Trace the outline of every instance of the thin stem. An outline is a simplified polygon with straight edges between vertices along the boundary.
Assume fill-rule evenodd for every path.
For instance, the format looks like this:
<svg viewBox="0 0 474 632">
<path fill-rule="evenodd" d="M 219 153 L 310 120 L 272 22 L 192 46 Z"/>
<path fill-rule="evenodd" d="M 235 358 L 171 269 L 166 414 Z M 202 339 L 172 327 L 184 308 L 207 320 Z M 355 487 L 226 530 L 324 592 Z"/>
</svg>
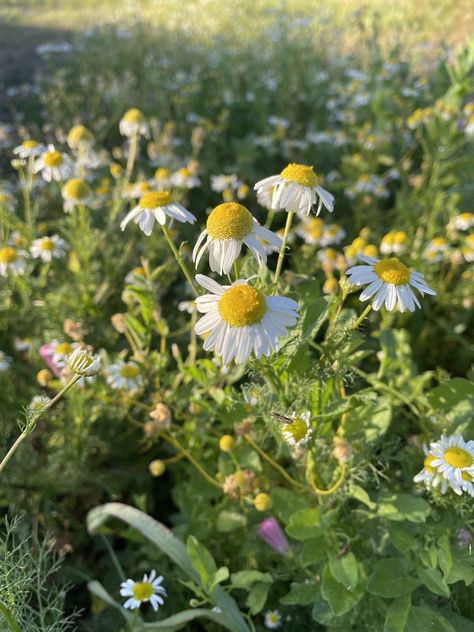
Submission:
<svg viewBox="0 0 474 632">
<path fill-rule="evenodd" d="M 347 467 L 345 463 L 341 463 L 341 471 L 340 475 L 338 479 L 330 488 L 325 490 L 318 487 L 316 483 L 312 472 L 310 468 L 307 469 L 307 479 L 311 487 L 315 494 L 319 496 L 327 496 L 333 494 L 344 482 L 347 470 Z"/>
<path fill-rule="evenodd" d="M 274 218 L 275 212 L 273 209 L 269 209 L 265 224 L 264 223 L 264 227 L 270 229 L 271 226 Z"/>
<path fill-rule="evenodd" d="M 165 433 L 161 433 L 161 437 L 180 452 L 182 453 L 184 457 L 188 459 L 207 481 L 214 486 L 221 489 L 221 485 L 213 478 L 209 475 L 206 471 L 194 458 L 175 438 Z"/>
<path fill-rule="evenodd" d="M 173 242 L 166 226 L 162 224 L 163 233 L 174 256 L 177 262 L 185 276 L 188 282 L 196 297 L 198 296 L 198 292 L 194 284 L 192 276 L 187 267 L 180 253 Z"/>
<path fill-rule="evenodd" d="M 239 280 L 240 278 L 240 274 L 239 265 L 237 260 L 235 260 L 234 263 L 234 268 L 235 280 Z"/>
<path fill-rule="evenodd" d="M 136 159 L 138 146 L 138 141 L 139 137 L 137 133 L 136 133 L 131 136 L 130 140 L 130 144 L 127 162 L 125 174 L 127 184 L 131 176 L 133 169 L 134 164 Z"/>
<path fill-rule="evenodd" d="M 57 402 L 80 378 L 82 376 L 75 375 L 68 384 L 64 386 L 54 398 L 47 403 L 41 411 L 35 418 L 33 423 L 27 425 L 6 454 L 0 464 L 0 474 L 4 469 L 20 445 L 33 430 L 36 426 L 37 420 Z"/>
<path fill-rule="evenodd" d="M 282 243 L 280 250 L 275 273 L 274 280 L 274 284 L 277 284 L 280 276 L 283 262 L 285 254 L 287 241 L 293 218 L 295 212 L 291 211 L 288 213 Z"/>
<path fill-rule="evenodd" d="M 304 488 L 304 486 L 300 483 L 287 474 L 283 467 L 282 467 L 277 463 L 263 450 L 258 446 L 248 434 L 244 434 L 244 438 L 260 455 L 265 460 L 277 470 L 278 470 L 283 477 L 289 482 L 293 485 L 299 488 Z"/>
<path fill-rule="evenodd" d="M 360 324 L 361 324 L 372 308 L 372 305 L 369 303 L 366 307 L 362 313 L 352 324 L 350 328 L 353 330 L 357 329 Z"/>
</svg>

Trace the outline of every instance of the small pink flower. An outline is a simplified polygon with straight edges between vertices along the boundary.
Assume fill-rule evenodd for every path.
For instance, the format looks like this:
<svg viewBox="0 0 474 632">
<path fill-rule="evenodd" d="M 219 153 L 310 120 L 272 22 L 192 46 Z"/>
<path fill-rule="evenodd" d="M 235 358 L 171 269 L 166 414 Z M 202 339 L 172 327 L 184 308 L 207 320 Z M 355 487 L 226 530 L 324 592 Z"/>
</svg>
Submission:
<svg viewBox="0 0 474 632">
<path fill-rule="evenodd" d="M 290 548 L 290 546 L 282 530 L 277 521 L 274 517 L 268 517 L 262 522 L 258 528 L 258 535 L 270 546 L 277 552 L 283 555 L 287 554 Z"/>
<path fill-rule="evenodd" d="M 45 343 L 40 347 L 39 352 L 41 358 L 56 377 L 61 377 L 61 368 L 53 360 L 53 356 L 56 343 Z"/>
</svg>

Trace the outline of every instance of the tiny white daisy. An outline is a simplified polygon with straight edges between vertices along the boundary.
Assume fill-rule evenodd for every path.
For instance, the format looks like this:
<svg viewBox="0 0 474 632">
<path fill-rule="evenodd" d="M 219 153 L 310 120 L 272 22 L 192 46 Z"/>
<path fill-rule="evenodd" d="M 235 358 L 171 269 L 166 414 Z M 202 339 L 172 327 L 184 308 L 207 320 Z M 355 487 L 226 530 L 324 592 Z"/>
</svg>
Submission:
<svg viewBox="0 0 474 632">
<path fill-rule="evenodd" d="M 56 234 L 51 236 L 47 236 L 40 238 L 34 240 L 30 248 L 30 252 L 33 258 L 39 258 L 45 262 L 50 262 L 54 258 L 60 258 L 65 255 L 66 242 Z"/>
<path fill-rule="evenodd" d="M 170 176 L 170 181 L 172 185 L 179 188 L 183 188 L 190 189 L 198 187 L 201 183 L 199 178 L 191 173 L 186 167 L 181 168 Z"/>
<path fill-rule="evenodd" d="M 452 224 L 457 230 L 466 231 L 473 227 L 474 227 L 474 213 L 465 212 L 455 216 L 452 220 Z"/>
<path fill-rule="evenodd" d="M 256 358 L 267 355 L 278 349 L 278 338 L 287 336 L 287 327 L 292 327 L 298 319 L 298 304 L 290 298 L 278 296 L 267 296 L 257 289 L 248 285 L 246 280 L 239 280 L 230 285 L 222 286 L 210 278 L 203 275 L 196 275 L 197 283 L 212 293 L 197 297 L 195 301 L 198 311 L 205 314 L 195 325 L 195 332 L 201 336 L 208 334 L 203 345 L 204 350 L 212 350 L 223 359 L 224 365 L 234 360 L 239 364 L 245 362 L 253 351 Z"/>
<path fill-rule="evenodd" d="M 129 579 L 121 583 L 120 594 L 123 597 L 128 597 L 124 604 L 124 608 L 134 610 L 139 608 L 142 603 L 150 602 L 154 611 L 158 611 L 160 606 L 164 606 L 164 599 L 167 595 L 166 591 L 161 584 L 163 580 L 163 576 L 157 576 L 155 570 L 152 570 L 149 576 L 146 573 L 140 582 Z"/>
<path fill-rule="evenodd" d="M 68 355 L 72 353 L 74 349 L 78 347 L 78 343 L 61 342 L 55 341 L 51 342 L 50 349 L 50 355 L 54 364 L 59 368 L 63 368 L 66 364 L 66 359 Z"/>
<path fill-rule="evenodd" d="M 140 369 L 138 365 L 132 362 L 117 361 L 119 362 L 109 365 L 106 371 L 106 378 L 109 385 L 116 389 L 123 389 L 133 391 L 142 388 L 144 382 L 143 378 L 140 374 Z"/>
<path fill-rule="evenodd" d="M 93 146 L 94 142 L 94 137 L 93 133 L 84 126 L 79 124 L 72 127 L 68 133 L 67 138 L 67 142 L 69 147 L 73 150 L 89 150 Z"/>
<path fill-rule="evenodd" d="M 424 250 L 422 257 L 429 263 L 432 264 L 438 263 L 444 260 L 449 252 L 450 248 L 448 241 L 443 237 L 436 237 L 430 241 Z"/>
<path fill-rule="evenodd" d="M 367 285 L 366 289 L 360 294 L 360 300 L 365 301 L 373 298 L 372 308 L 376 311 L 380 309 L 383 303 L 388 311 L 393 311 L 398 304 L 400 311 L 404 312 L 407 308 L 412 313 L 417 307 L 422 308 L 411 287 L 415 288 L 422 294 L 436 295 L 436 292 L 427 286 L 421 273 L 411 271 L 401 262 L 395 258 L 390 258 L 381 260 L 358 254 L 358 258 L 366 264 L 352 267 L 345 272 L 351 285 Z"/>
<path fill-rule="evenodd" d="M 123 116 L 119 124 L 119 130 L 121 135 L 129 138 L 135 135 L 149 136 L 149 126 L 143 113 L 138 108 L 131 108 Z"/>
<path fill-rule="evenodd" d="M 62 181 L 72 176 L 73 170 L 73 164 L 71 158 L 67 155 L 55 149 L 54 145 L 49 145 L 46 151 L 43 152 L 37 159 L 34 166 L 34 173 L 40 172 L 44 180 L 48 182 L 55 181 Z"/>
<path fill-rule="evenodd" d="M 305 445 L 311 437 L 312 431 L 310 423 L 311 417 L 311 413 L 308 411 L 298 415 L 294 411 L 290 418 L 292 420 L 282 426 L 282 435 L 287 443 L 293 446 L 298 446 Z"/>
<path fill-rule="evenodd" d="M 280 612 L 277 610 L 268 610 L 265 614 L 264 622 L 266 629 L 277 629 L 281 626 L 281 622 L 282 618 Z"/>
<path fill-rule="evenodd" d="M 431 442 L 430 447 L 429 454 L 434 457 L 431 462 L 432 467 L 436 467 L 439 474 L 451 483 L 455 492 L 460 493 L 455 489 L 466 487 L 470 483 L 474 477 L 474 440 L 465 442 L 461 435 L 454 435 L 448 436 L 442 435 L 438 442 Z"/>
<path fill-rule="evenodd" d="M 326 225 L 323 219 L 318 217 L 304 217 L 303 220 L 296 229 L 296 233 L 309 245 L 316 245 L 320 244 L 323 237 Z"/>
<path fill-rule="evenodd" d="M 255 184 L 257 196 L 267 190 L 273 188 L 272 203 L 272 209 L 284 208 L 288 212 L 299 212 L 307 216 L 319 199 L 316 215 L 319 215 L 323 205 L 331 213 L 334 208 L 334 197 L 318 184 L 318 178 L 314 171 L 312 166 L 290 163 L 280 174 L 263 179 Z"/>
<path fill-rule="evenodd" d="M 0 351 L 0 371 L 4 371 L 8 370 L 13 359 L 2 351 Z"/>
<path fill-rule="evenodd" d="M 82 179 L 78 178 L 74 178 L 67 181 L 62 188 L 61 192 L 64 200 L 64 211 L 71 214 L 76 206 L 86 206 L 90 204 L 92 197 L 92 191 L 88 184 Z"/>
<path fill-rule="evenodd" d="M 238 203 L 231 202 L 221 204 L 214 208 L 207 220 L 206 228 L 199 237 L 193 250 L 193 260 L 197 268 L 205 250 L 209 249 L 209 263 L 211 270 L 221 275 L 229 273 L 235 260 L 239 257 L 243 243 L 247 246 L 257 261 L 259 266 L 266 262 L 267 256 L 265 248 L 259 239 L 263 239 L 273 246 L 279 248 L 283 242 L 279 236 L 259 224 L 246 207 Z"/>
<path fill-rule="evenodd" d="M 157 168 L 154 174 L 154 182 L 155 180 L 157 190 L 169 190 L 171 185 L 170 178 L 170 170 L 164 167 L 159 167 L 161 168 Z"/>
<path fill-rule="evenodd" d="M 122 232 L 128 223 L 132 220 L 139 225 L 141 229 L 148 237 L 151 233 L 156 220 L 160 225 L 165 225 L 167 217 L 185 223 L 193 224 L 196 220 L 195 216 L 187 210 L 180 204 L 172 201 L 170 193 L 166 191 L 153 191 L 144 194 L 140 199 L 138 205 L 131 210 L 120 224 Z"/>
<path fill-rule="evenodd" d="M 381 242 L 380 248 L 380 252 L 385 255 L 396 254 L 402 254 L 406 250 L 408 238 L 407 234 L 403 231 L 389 231 L 383 238 Z"/>
<path fill-rule="evenodd" d="M 440 492 L 444 495 L 449 487 L 448 481 L 444 477 L 440 475 L 436 467 L 433 467 L 432 463 L 434 459 L 432 455 L 428 453 L 426 446 L 423 446 L 425 457 L 422 470 L 418 473 L 417 473 L 413 479 L 415 483 L 424 483 L 428 489 L 440 486 Z"/>
<path fill-rule="evenodd" d="M 320 242 L 322 246 L 337 245 L 344 239 L 346 235 L 346 231 L 342 227 L 337 224 L 330 224 L 324 228 L 324 231 Z"/>
<path fill-rule="evenodd" d="M 44 150 L 44 146 L 34 140 L 28 139 L 24 141 L 18 146 L 13 149 L 13 153 L 22 159 L 26 159 L 32 157 L 36 157 L 40 155 Z"/>
<path fill-rule="evenodd" d="M 26 259 L 25 261 L 26 252 L 22 250 L 19 250 L 11 246 L 6 246 L 0 249 L 0 276 L 6 277 L 10 271 L 14 275 L 20 275 L 24 274 L 26 267 Z"/>
<path fill-rule="evenodd" d="M 86 348 L 78 347 L 66 357 L 66 364 L 71 371 L 76 374 L 85 377 L 90 377 L 96 375 L 99 371 L 101 367 L 101 361 L 99 356 L 94 354 Z"/>
</svg>

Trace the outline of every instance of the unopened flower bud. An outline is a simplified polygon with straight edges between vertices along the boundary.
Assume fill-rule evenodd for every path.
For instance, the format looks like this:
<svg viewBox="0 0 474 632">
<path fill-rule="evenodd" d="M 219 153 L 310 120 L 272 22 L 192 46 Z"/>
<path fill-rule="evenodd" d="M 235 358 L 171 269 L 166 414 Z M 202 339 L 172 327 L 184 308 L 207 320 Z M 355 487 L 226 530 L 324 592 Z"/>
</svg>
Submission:
<svg viewBox="0 0 474 632">
<path fill-rule="evenodd" d="M 219 443 L 219 447 L 221 451 L 226 452 L 230 452 L 233 448 L 235 443 L 234 438 L 230 435 L 224 435 L 220 438 Z"/>
<path fill-rule="evenodd" d="M 38 382 L 41 386 L 45 387 L 50 383 L 53 378 L 53 374 L 47 369 L 43 369 L 38 372 L 36 377 Z"/>
<path fill-rule="evenodd" d="M 150 462 L 149 467 L 150 474 L 154 477 L 159 477 L 163 475 L 165 473 L 166 469 L 166 465 L 163 460 L 157 459 Z"/>
<path fill-rule="evenodd" d="M 333 439 L 334 448 L 332 452 L 333 456 L 341 463 L 346 463 L 351 456 L 352 452 L 352 448 L 347 440 L 342 437 L 336 436 Z"/>
<path fill-rule="evenodd" d="M 259 493 L 254 500 L 254 505 L 256 510 L 262 512 L 266 511 L 270 508 L 272 503 L 269 495 L 265 493 Z"/>
</svg>

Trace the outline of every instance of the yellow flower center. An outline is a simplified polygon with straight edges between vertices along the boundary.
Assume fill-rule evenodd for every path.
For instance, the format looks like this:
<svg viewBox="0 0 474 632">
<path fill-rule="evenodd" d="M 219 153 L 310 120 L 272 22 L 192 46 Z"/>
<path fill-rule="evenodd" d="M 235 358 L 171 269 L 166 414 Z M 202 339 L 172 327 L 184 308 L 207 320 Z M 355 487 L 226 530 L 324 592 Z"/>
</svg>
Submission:
<svg viewBox="0 0 474 632">
<path fill-rule="evenodd" d="M 140 602 L 148 600 L 152 596 L 154 591 L 151 583 L 145 582 L 137 582 L 133 587 L 132 591 L 135 599 Z"/>
<path fill-rule="evenodd" d="M 90 189 L 87 183 L 83 179 L 75 178 L 68 181 L 64 186 L 62 190 L 63 197 L 73 200 L 80 201 L 87 199 L 90 194 Z"/>
<path fill-rule="evenodd" d="M 366 242 L 364 238 L 362 237 L 358 237 L 354 239 L 351 245 L 358 251 L 359 250 L 360 250 L 366 246 Z"/>
<path fill-rule="evenodd" d="M 138 375 L 139 371 L 138 367 L 135 366 L 130 364 L 125 364 L 120 370 L 120 375 L 125 378 L 128 379 L 134 378 Z"/>
<path fill-rule="evenodd" d="M 219 312 L 222 318 L 233 327 L 242 327 L 254 324 L 260 322 L 267 310 L 266 300 L 264 294 L 255 288 L 245 285 L 238 285 L 230 288 L 224 293 L 218 302 L 218 306 Z"/>
<path fill-rule="evenodd" d="M 453 467 L 458 468 L 464 468 L 472 466 L 473 462 L 473 459 L 469 452 L 461 448 L 457 447 L 449 447 L 444 453 L 444 458 L 447 463 Z"/>
<path fill-rule="evenodd" d="M 396 258 L 389 258 L 379 262 L 374 265 L 374 272 L 386 283 L 397 285 L 403 285 L 408 283 L 410 276 L 410 272 L 408 268 Z"/>
<path fill-rule="evenodd" d="M 40 249 L 44 251 L 53 251 L 55 247 L 54 241 L 50 238 L 46 237 L 41 240 L 40 244 Z"/>
<path fill-rule="evenodd" d="M 240 240 L 252 232 L 254 222 L 251 214 L 245 206 L 234 202 L 229 202 L 221 204 L 214 208 L 207 220 L 207 233 L 214 239 L 220 240 L 233 239 Z"/>
<path fill-rule="evenodd" d="M 52 150 L 54 151 L 49 151 L 45 153 L 44 158 L 44 164 L 48 167 L 59 167 L 63 162 L 63 158 L 61 152 L 56 150 Z"/>
<path fill-rule="evenodd" d="M 436 469 L 435 467 L 431 466 L 432 461 L 436 458 L 435 457 L 429 454 L 425 457 L 424 462 L 424 469 L 429 472 L 433 474 L 435 474 L 437 470 Z"/>
<path fill-rule="evenodd" d="M 407 236 L 405 232 L 403 231 L 397 231 L 394 235 L 393 239 L 394 243 L 398 244 L 402 244 L 403 243 L 407 240 Z"/>
<path fill-rule="evenodd" d="M 94 139 L 93 135 L 85 126 L 81 125 L 76 125 L 69 131 L 67 139 L 68 145 L 72 148 L 77 148 L 81 144 L 91 144 Z"/>
<path fill-rule="evenodd" d="M 290 163 L 280 174 L 285 180 L 289 180 L 297 183 L 303 186 L 314 187 L 318 185 L 318 179 L 312 166 L 303 165 L 294 163 Z"/>
<path fill-rule="evenodd" d="M 183 167 L 178 170 L 178 174 L 183 177 L 188 177 L 190 174 L 189 170 L 185 167 Z"/>
<path fill-rule="evenodd" d="M 28 140 L 30 139 L 23 141 L 22 146 L 25 149 L 32 149 L 38 146 L 38 142 L 34 140 Z"/>
<path fill-rule="evenodd" d="M 129 123 L 140 123 L 144 122 L 145 118 L 143 114 L 139 109 L 135 108 L 132 108 L 127 111 L 123 117 L 123 120 Z"/>
<path fill-rule="evenodd" d="M 473 217 L 473 214 L 468 212 L 462 212 L 457 218 L 463 221 L 471 221 Z"/>
<path fill-rule="evenodd" d="M 362 252 L 365 256 L 376 257 L 377 257 L 378 253 L 377 247 L 375 245 L 369 244 L 363 248 Z"/>
<path fill-rule="evenodd" d="M 166 179 L 169 177 L 170 173 L 168 169 L 164 168 L 158 168 L 155 172 L 155 178 L 157 181 Z"/>
<path fill-rule="evenodd" d="M 146 193 L 140 198 L 139 205 L 142 208 L 149 209 L 153 209 L 167 205 L 171 202 L 171 197 L 169 191 L 151 191 Z"/>
<path fill-rule="evenodd" d="M 294 419 L 292 423 L 286 424 L 283 427 L 283 431 L 291 435 L 295 442 L 298 442 L 305 438 L 308 432 L 308 427 L 304 420 L 300 419 Z"/>
<path fill-rule="evenodd" d="M 442 247 L 446 245 L 447 243 L 445 238 L 441 237 L 437 237 L 432 240 L 432 245 L 438 247 Z"/>
<path fill-rule="evenodd" d="M 17 253 L 15 249 L 9 246 L 7 246 L 1 249 L 0 250 L 0 263 L 5 264 L 9 264 L 15 262 L 17 259 Z"/>
<path fill-rule="evenodd" d="M 55 348 L 54 353 L 56 354 L 65 355 L 69 354 L 72 350 L 70 343 L 66 342 L 65 342 L 58 344 Z"/>
</svg>

